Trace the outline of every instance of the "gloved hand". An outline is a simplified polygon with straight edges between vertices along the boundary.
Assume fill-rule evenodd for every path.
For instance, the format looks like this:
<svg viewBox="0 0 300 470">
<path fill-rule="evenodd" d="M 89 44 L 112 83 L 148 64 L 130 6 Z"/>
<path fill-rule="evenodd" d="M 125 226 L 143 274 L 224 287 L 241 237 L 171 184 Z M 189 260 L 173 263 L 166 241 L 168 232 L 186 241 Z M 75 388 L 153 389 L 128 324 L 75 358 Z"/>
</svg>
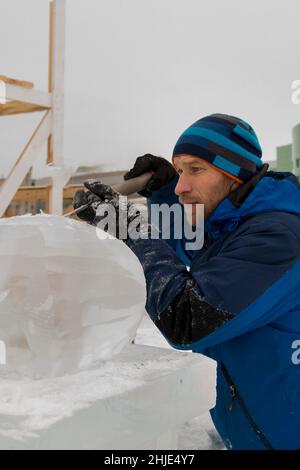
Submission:
<svg viewBox="0 0 300 470">
<path fill-rule="evenodd" d="M 101 198 L 96 194 L 90 191 L 78 190 L 75 194 L 73 198 L 73 206 L 75 210 L 86 204 L 90 204 L 90 206 L 76 214 L 79 218 L 89 223 L 89 224 L 93 224 L 94 220 L 96 216 L 96 212 L 97 206 L 103 202 Z M 86 183 L 89 184 L 88 180 L 84 185 L 87 187 Z"/>
<path fill-rule="evenodd" d="M 101 228 L 117 238 L 120 238 L 126 242 L 128 238 L 128 232 L 130 224 L 139 216 L 140 223 L 148 224 L 140 216 L 140 212 L 132 203 L 128 203 L 126 198 L 123 200 L 119 201 L 120 194 L 107 185 L 98 180 L 87 180 L 84 184 L 88 191 L 80 190 L 76 192 L 73 201 L 74 210 L 89 202 L 91 206 L 77 213 L 77 216 L 83 220 L 91 224 Z M 110 210 L 114 210 L 114 216 L 110 220 L 111 223 L 99 225 L 106 218 Z"/>
<path fill-rule="evenodd" d="M 145 172 L 152 171 L 153 175 L 148 182 L 146 186 L 143 190 L 139 192 L 140 195 L 147 198 L 151 196 L 153 191 L 158 189 L 173 179 L 177 175 L 176 171 L 170 162 L 163 158 L 159 157 L 150 154 L 146 154 L 137 158 L 133 168 L 124 175 L 124 179 L 127 180 L 139 176 Z"/>
</svg>

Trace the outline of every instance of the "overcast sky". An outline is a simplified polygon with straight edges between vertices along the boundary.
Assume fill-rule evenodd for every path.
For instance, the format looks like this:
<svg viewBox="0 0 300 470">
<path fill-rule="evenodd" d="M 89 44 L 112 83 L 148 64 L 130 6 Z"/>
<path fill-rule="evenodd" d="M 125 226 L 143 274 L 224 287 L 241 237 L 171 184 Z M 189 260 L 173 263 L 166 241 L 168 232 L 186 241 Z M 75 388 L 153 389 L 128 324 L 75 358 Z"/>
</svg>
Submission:
<svg viewBox="0 0 300 470">
<path fill-rule="evenodd" d="M 264 151 L 264 159 L 276 159 L 275 147 L 290 142 L 292 127 L 300 122 L 300 105 L 291 104 L 291 85 L 294 80 L 300 80 L 300 0 L 254 0 L 250 2 L 235 0 L 67 0 L 66 59 L 65 159 L 67 166 L 88 165 L 101 165 L 105 169 L 125 169 L 131 166 L 137 156 L 148 152 L 169 158 L 179 134 L 189 125 L 202 116 L 217 112 L 240 116 L 249 122 L 256 130 Z M 0 0 L 1 12 L 0 45 L 0 73 L 34 82 L 37 88 L 47 90 L 48 42 L 48 0 Z M 1 118 L 0 131 L 1 158 L 0 163 L 0 174 L 6 174 L 40 118 L 40 114 Z M 41 153 L 40 162 L 35 168 L 35 175 L 44 175 L 43 163 L 45 155 Z"/>
</svg>

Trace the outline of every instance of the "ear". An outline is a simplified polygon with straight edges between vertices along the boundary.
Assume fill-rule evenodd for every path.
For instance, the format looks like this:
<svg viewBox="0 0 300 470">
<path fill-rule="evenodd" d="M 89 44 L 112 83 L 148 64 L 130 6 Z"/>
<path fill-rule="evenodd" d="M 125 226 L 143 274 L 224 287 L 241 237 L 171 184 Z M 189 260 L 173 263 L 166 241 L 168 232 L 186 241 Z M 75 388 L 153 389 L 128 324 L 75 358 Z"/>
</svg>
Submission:
<svg viewBox="0 0 300 470">
<path fill-rule="evenodd" d="M 231 186 L 230 187 L 230 192 L 232 192 L 237 189 L 240 185 L 238 182 L 233 182 Z"/>
</svg>

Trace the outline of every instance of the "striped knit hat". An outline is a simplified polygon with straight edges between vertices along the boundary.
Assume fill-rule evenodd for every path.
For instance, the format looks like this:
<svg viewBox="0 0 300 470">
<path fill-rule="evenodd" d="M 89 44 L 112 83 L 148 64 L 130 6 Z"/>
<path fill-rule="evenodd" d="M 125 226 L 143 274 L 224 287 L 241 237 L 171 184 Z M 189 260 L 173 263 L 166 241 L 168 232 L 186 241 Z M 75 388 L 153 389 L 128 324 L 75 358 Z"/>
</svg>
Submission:
<svg viewBox="0 0 300 470">
<path fill-rule="evenodd" d="M 262 158 L 262 151 L 257 137 L 254 131 L 250 125 L 242 119 L 228 115 L 222 114 L 212 114 L 197 121 L 184 131 L 177 141 L 173 153 L 173 157 L 182 154 L 186 154 L 200 157 L 231 178 L 240 183 L 243 183 L 248 180 L 263 166 Z"/>
</svg>

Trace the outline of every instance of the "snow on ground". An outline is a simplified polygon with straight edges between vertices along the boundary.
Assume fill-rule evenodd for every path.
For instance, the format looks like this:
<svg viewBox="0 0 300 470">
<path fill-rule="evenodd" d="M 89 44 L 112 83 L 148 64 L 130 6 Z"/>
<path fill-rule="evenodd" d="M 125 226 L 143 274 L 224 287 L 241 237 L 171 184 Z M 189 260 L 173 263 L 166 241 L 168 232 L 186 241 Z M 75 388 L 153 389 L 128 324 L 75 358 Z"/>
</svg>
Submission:
<svg viewBox="0 0 300 470">
<path fill-rule="evenodd" d="M 224 446 L 220 437 L 214 427 L 209 413 L 197 417 L 185 423 L 180 430 L 179 437 L 179 449 L 184 450 L 193 450 L 216 449 L 224 449 Z M 135 341 L 136 344 L 141 344 L 172 349 L 148 316 L 145 315 L 138 329 Z"/>
</svg>

